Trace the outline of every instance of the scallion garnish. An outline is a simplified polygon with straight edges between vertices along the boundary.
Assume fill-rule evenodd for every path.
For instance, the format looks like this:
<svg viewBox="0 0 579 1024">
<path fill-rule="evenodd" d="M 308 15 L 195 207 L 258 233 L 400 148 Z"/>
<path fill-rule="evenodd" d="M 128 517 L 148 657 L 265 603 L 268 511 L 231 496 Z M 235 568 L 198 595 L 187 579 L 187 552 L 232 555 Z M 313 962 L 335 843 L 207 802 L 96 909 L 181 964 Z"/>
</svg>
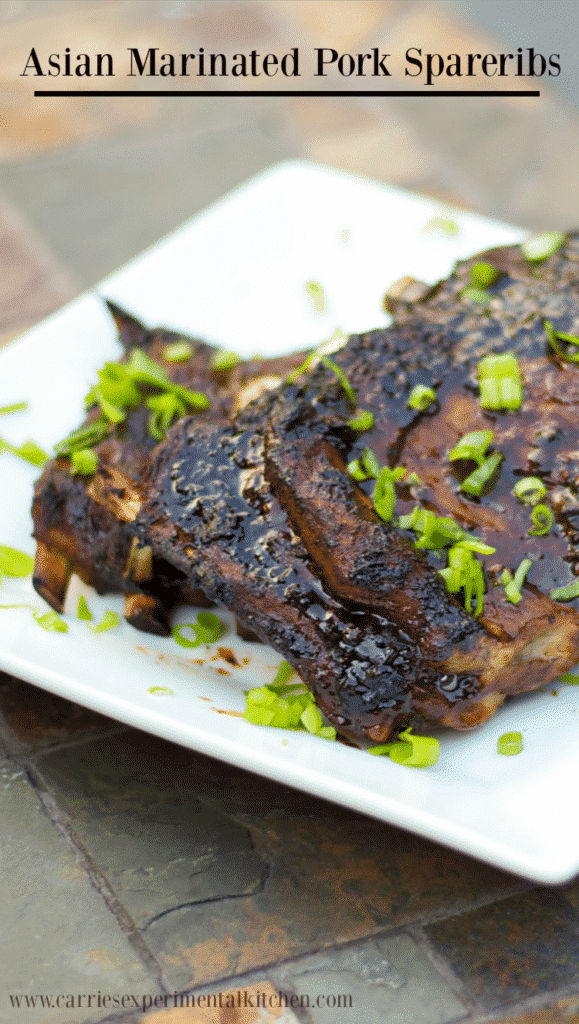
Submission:
<svg viewBox="0 0 579 1024">
<path fill-rule="evenodd" d="M 43 614 L 39 609 L 33 610 L 33 618 L 42 629 L 48 632 L 68 632 L 68 623 L 61 619 L 55 611 L 51 611 Z"/>
<path fill-rule="evenodd" d="M 253 724 L 286 729 L 304 730 L 320 737 L 332 740 L 336 739 L 336 729 L 330 726 L 324 726 L 321 714 L 315 705 L 312 693 L 301 684 L 301 693 L 280 696 L 272 686 L 265 686 L 246 691 L 246 706 L 243 717 Z"/>
<path fill-rule="evenodd" d="M 371 429 L 374 424 L 374 415 L 368 410 L 359 410 L 357 414 L 348 421 L 348 425 L 354 430 L 358 432 L 363 432 Z"/>
<path fill-rule="evenodd" d="M 199 612 L 195 623 L 189 623 L 173 627 L 171 631 L 171 636 L 180 646 L 189 648 L 196 647 L 203 643 L 206 644 L 212 644 L 217 642 L 223 634 L 224 628 L 217 616 L 209 612 Z M 183 629 L 192 629 L 195 635 L 194 641 L 183 635 Z"/>
<path fill-rule="evenodd" d="M 173 691 L 167 687 L 163 686 L 151 686 L 147 691 L 150 695 L 157 696 L 173 696 Z"/>
<path fill-rule="evenodd" d="M 555 331 L 552 324 L 548 321 L 543 321 L 548 342 L 551 347 L 564 361 L 571 362 L 579 362 L 579 337 L 562 332 Z M 570 349 L 565 349 L 558 342 L 562 340 L 573 347 Z"/>
<path fill-rule="evenodd" d="M 0 580 L 3 574 L 15 578 L 28 576 L 34 568 L 34 558 L 22 551 L 5 545 L 0 545 Z"/>
<path fill-rule="evenodd" d="M 28 403 L 25 401 L 20 402 L 16 403 L 6 406 L 0 407 L 0 416 L 24 410 L 28 407 Z"/>
<path fill-rule="evenodd" d="M 459 232 L 459 228 L 457 224 L 454 220 L 440 216 L 435 216 L 428 221 L 424 229 L 426 231 L 440 231 L 444 233 L 453 235 Z"/>
<path fill-rule="evenodd" d="M 501 575 L 501 584 L 503 585 L 507 599 L 514 604 L 518 604 L 522 597 L 521 592 L 521 588 L 527 574 L 533 563 L 531 559 L 526 558 L 521 561 L 513 577 L 509 570 L 505 569 Z"/>
<path fill-rule="evenodd" d="M 448 456 L 450 461 L 473 461 L 477 462 L 477 468 L 464 479 L 460 489 L 464 492 L 478 497 L 493 479 L 504 457 L 498 453 L 485 458 L 485 453 L 493 438 L 493 431 L 475 431 L 463 436 L 456 446 L 450 451 Z"/>
<path fill-rule="evenodd" d="M 306 294 L 307 294 L 311 301 L 316 314 L 320 315 L 324 313 L 326 309 L 326 298 L 324 289 L 317 281 L 308 281 L 305 285 Z"/>
<path fill-rule="evenodd" d="M 3 438 L 0 438 L 0 453 L 5 451 L 14 455 L 35 466 L 40 467 L 45 464 L 49 457 L 45 451 L 37 445 L 34 441 L 30 440 L 25 441 L 21 446 L 14 446 Z"/>
<path fill-rule="evenodd" d="M 361 481 L 373 477 L 376 481 L 372 499 L 375 510 L 381 519 L 386 522 L 390 520 L 394 511 L 396 499 L 395 485 L 397 481 L 404 477 L 406 470 L 402 467 L 391 469 L 387 467 L 381 467 L 375 454 L 371 449 L 365 448 L 361 460 L 354 460 L 347 465 L 348 473 L 355 479 Z"/>
<path fill-rule="evenodd" d="M 241 357 L 236 352 L 220 349 L 213 356 L 211 362 L 211 367 L 213 370 L 220 371 L 231 369 L 241 361 Z"/>
<path fill-rule="evenodd" d="M 108 609 L 104 614 L 102 619 L 97 625 L 88 627 L 93 633 L 97 634 L 106 631 L 119 625 L 120 619 L 119 614 Z"/>
<path fill-rule="evenodd" d="M 376 755 L 386 755 L 399 764 L 409 767 L 425 768 L 433 766 L 439 760 L 440 748 L 439 740 L 434 737 L 415 736 L 410 727 L 400 733 L 397 741 L 368 748 L 368 753 Z"/>
<path fill-rule="evenodd" d="M 423 411 L 429 408 L 432 403 L 436 401 L 436 393 L 433 388 L 418 384 L 413 387 L 410 393 L 407 403 L 407 407 Z"/>
<path fill-rule="evenodd" d="M 513 731 L 502 734 L 497 741 L 497 753 L 508 756 L 519 754 L 523 749 L 523 740 L 521 732 L 517 731 Z"/>
<path fill-rule="evenodd" d="M 460 294 L 461 298 L 485 306 L 489 304 L 489 295 L 487 291 L 473 285 L 469 285 L 464 288 Z"/>
<path fill-rule="evenodd" d="M 554 516 L 552 510 L 543 504 L 538 504 L 533 509 L 531 513 L 531 518 L 533 526 L 528 532 L 530 536 L 543 536 L 548 534 L 554 523 Z"/>
<path fill-rule="evenodd" d="M 542 261 L 557 251 L 563 244 L 565 240 L 565 235 L 559 232 L 553 231 L 544 231 L 531 236 L 521 244 L 521 250 L 526 259 L 532 262 Z"/>
<path fill-rule="evenodd" d="M 520 408 L 523 396 L 521 372 L 515 354 L 511 352 L 489 355 L 480 360 L 477 368 L 480 388 L 480 404 L 482 408 L 515 410 Z"/>
<path fill-rule="evenodd" d="M 535 505 L 547 494 L 547 489 L 541 479 L 537 477 L 526 477 L 516 482 L 513 492 L 518 499 L 524 503 Z"/>
<path fill-rule="evenodd" d="M 565 673 L 560 676 L 561 681 L 570 685 L 579 685 L 579 676 L 571 673 Z"/>
<path fill-rule="evenodd" d="M 71 432 L 65 439 L 54 446 L 54 451 L 57 456 L 68 456 L 74 451 L 89 448 L 97 444 L 105 438 L 111 429 L 110 424 L 105 420 L 104 416 L 100 416 L 99 418 L 86 425 Z"/>
<path fill-rule="evenodd" d="M 285 383 L 290 384 L 302 373 L 306 371 L 310 366 L 313 360 L 317 359 L 334 372 L 338 378 L 350 402 L 355 406 L 356 404 L 356 396 L 352 387 L 340 367 L 326 356 L 324 353 L 314 350 L 306 358 L 302 364 L 293 371 L 287 378 Z"/>
<path fill-rule="evenodd" d="M 467 611 L 471 611 L 473 595 L 476 601 L 474 616 L 478 616 L 483 609 L 484 577 L 481 564 L 474 556 L 473 549 L 459 541 L 448 550 L 448 567 L 438 571 L 445 583 L 447 590 L 451 593 L 456 593 L 463 589 L 465 607 Z"/>
<path fill-rule="evenodd" d="M 192 345 L 188 342 L 184 340 L 171 343 L 165 345 L 162 350 L 162 355 L 165 360 L 169 362 L 185 362 L 192 356 Z"/>
<path fill-rule="evenodd" d="M 82 595 L 80 595 L 78 603 L 77 612 L 77 616 L 79 620 L 84 621 L 92 621 L 93 616 L 88 607 L 85 597 Z"/>
<path fill-rule="evenodd" d="M 98 458 L 95 452 L 89 448 L 83 448 L 72 451 L 70 456 L 74 474 L 85 475 L 90 475 L 94 473 L 97 467 Z"/>
<path fill-rule="evenodd" d="M 471 281 L 474 286 L 481 289 L 486 289 L 496 282 L 499 276 L 499 272 L 496 268 L 485 262 L 478 262 L 471 268 Z"/>
<path fill-rule="evenodd" d="M 551 589 L 549 596 L 550 596 L 552 600 L 559 601 L 573 600 L 579 596 L 579 578 L 577 580 L 563 587 Z"/>
</svg>

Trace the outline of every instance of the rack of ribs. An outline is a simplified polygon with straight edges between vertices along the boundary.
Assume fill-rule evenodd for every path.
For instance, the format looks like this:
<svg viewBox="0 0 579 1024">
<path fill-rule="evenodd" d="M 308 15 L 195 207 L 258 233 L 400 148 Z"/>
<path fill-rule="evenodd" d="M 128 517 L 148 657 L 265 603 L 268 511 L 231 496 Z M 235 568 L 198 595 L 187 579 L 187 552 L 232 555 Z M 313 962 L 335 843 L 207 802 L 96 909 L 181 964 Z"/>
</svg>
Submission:
<svg viewBox="0 0 579 1024">
<path fill-rule="evenodd" d="M 404 290 L 391 298 L 392 326 L 352 336 L 332 358 L 353 389 L 358 406 L 373 413 L 373 426 L 363 434 L 351 427 L 352 404 L 333 367 L 321 361 L 230 415 L 191 416 L 176 422 L 125 490 L 127 533 L 187 587 L 230 609 L 244 626 L 283 655 L 296 668 L 330 721 L 342 732 L 381 742 L 418 717 L 457 729 L 469 729 L 486 720 L 509 695 L 542 687 L 579 662 L 579 602 L 551 600 L 549 592 L 576 579 L 579 541 L 578 458 L 579 370 L 548 345 L 544 322 L 573 337 L 579 333 L 579 236 L 570 235 L 560 250 L 539 264 L 528 263 L 517 246 L 496 249 L 460 264 L 449 278 L 410 303 Z M 486 559 L 483 613 L 474 615 L 445 587 L 436 553 L 416 549 L 414 534 L 397 526 L 398 517 L 417 506 L 451 519 L 496 550 Z M 503 455 L 499 476 L 489 493 L 476 498 L 463 493 L 449 452 L 465 433 L 492 429 L 494 448 Z M 524 379 L 524 401 L 516 412 L 481 409 L 476 368 L 482 355 L 514 351 Z M 406 468 L 398 483 L 395 515 L 389 523 L 380 518 L 371 499 L 372 482 L 354 480 L 346 467 L 369 447 L 381 465 Z M 555 520 L 546 537 L 529 535 L 529 509 L 512 492 L 517 479 L 530 475 L 542 479 Z M 483 307 L 466 297 L 473 265 L 482 259 L 500 272 Z M 514 570 L 523 557 L 532 561 L 518 604 L 510 603 L 500 579 L 504 569 Z M 435 389 L 437 399 L 426 411 L 408 407 L 408 397 L 417 383 Z"/>
</svg>

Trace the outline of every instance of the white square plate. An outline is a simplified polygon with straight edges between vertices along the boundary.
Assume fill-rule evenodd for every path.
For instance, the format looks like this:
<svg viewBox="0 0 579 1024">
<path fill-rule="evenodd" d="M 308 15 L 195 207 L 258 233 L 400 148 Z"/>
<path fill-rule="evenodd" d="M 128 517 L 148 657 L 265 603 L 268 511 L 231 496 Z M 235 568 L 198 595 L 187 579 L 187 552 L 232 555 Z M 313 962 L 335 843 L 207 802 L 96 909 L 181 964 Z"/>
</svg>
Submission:
<svg viewBox="0 0 579 1024">
<path fill-rule="evenodd" d="M 579 689 L 567 686 L 514 699 L 476 733 L 444 734 L 439 764 L 428 770 L 409 769 L 346 746 L 297 733 L 252 726 L 239 716 L 244 706 L 243 689 L 271 681 L 281 658 L 267 648 L 238 641 L 230 616 L 222 615 L 228 630 L 216 649 L 187 650 L 138 632 L 126 625 L 96 636 L 74 615 L 79 592 L 84 592 L 96 619 L 107 607 L 123 612 L 120 596 L 100 598 L 77 581 L 67 605 L 69 633 L 42 632 L 26 608 L 0 612 L 0 667 L 19 677 L 131 725 L 410 830 L 541 882 L 565 882 L 579 871 L 579 715 Z M 82 400 L 104 360 L 119 357 L 115 331 L 101 298 L 110 298 L 151 326 L 161 325 L 199 336 L 243 354 L 277 354 L 319 344 L 338 327 L 350 333 L 386 324 L 380 301 L 389 284 L 406 274 L 432 282 L 448 274 L 456 260 L 495 244 L 521 241 L 522 231 L 462 211 L 450 213 L 460 229 L 454 235 L 425 229 L 432 217 L 450 215 L 435 202 L 315 165 L 293 162 L 273 167 L 229 195 L 0 353 L 0 406 L 26 399 L 30 408 L 0 420 L 0 433 L 15 445 L 31 437 L 48 449 L 82 421 Z M 29 507 L 36 470 L 7 454 L 0 456 L 0 542 L 34 553 Z M 27 581 L 5 580 L 0 587 L 0 602 L 43 605 Z M 524 733 L 524 751 L 515 758 L 496 754 L 497 736 L 514 728 Z M 316 314 L 304 287 L 312 279 L 324 287 L 328 300 L 325 314 Z M 150 687 L 170 688 L 172 695 L 151 695 Z M 192 621 L 190 610 L 179 610 L 178 621 Z M 231 666 L 227 650 L 233 651 L 240 666 Z"/>
</svg>

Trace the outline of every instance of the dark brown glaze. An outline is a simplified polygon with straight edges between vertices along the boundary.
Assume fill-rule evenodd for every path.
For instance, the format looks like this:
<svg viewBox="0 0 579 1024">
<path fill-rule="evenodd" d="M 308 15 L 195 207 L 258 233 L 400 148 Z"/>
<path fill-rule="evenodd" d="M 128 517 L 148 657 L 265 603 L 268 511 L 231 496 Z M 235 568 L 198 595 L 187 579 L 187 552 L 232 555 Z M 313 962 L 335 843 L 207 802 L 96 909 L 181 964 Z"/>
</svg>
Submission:
<svg viewBox="0 0 579 1024">
<path fill-rule="evenodd" d="M 295 664 L 331 719 L 365 735 L 386 735 L 416 713 L 455 728 L 469 728 L 483 722 L 509 694 L 534 689 L 558 677 L 579 661 L 579 603 L 552 602 L 547 591 L 574 578 L 579 521 L 576 493 L 576 426 L 579 409 L 579 368 L 561 362 L 547 346 L 543 319 L 572 334 L 579 334 L 579 245 L 574 235 L 560 251 L 540 265 L 527 264 L 516 246 L 482 256 L 501 270 L 486 310 L 460 297 L 475 259 L 460 264 L 455 274 L 411 307 L 393 304 L 397 321 L 391 328 L 353 336 L 333 358 L 349 379 L 361 407 L 374 413 L 374 428 L 360 436 L 347 425 L 353 411 L 332 369 L 320 364 L 294 384 L 259 398 L 221 428 L 200 434 L 190 422 L 177 425 L 155 455 L 143 489 L 144 504 L 134 525 L 140 538 L 216 601 L 230 607 L 246 625 Z M 497 550 L 487 561 L 487 590 L 481 619 L 473 619 L 442 586 L 436 558 L 415 551 L 412 537 L 378 521 L 369 499 L 372 483 L 354 484 L 344 469 L 369 446 L 383 465 L 401 465 L 421 478 L 421 488 L 398 484 L 398 512 L 411 511 L 416 501 L 439 514 L 451 516 Z M 460 437 L 473 429 L 493 429 L 494 447 L 505 455 L 499 479 L 489 495 L 475 500 L 461 494 L 458 470 L 447 456 Z M 475 370 L 482 354 L 509 350 L 517 352 L 526 386 L 523 407 L 514 414 L 481 411 Z M 548 538 L 529 537 L 530 511 L 511 494 L 515 479 L 531 474 L 543 477 L 557 521 Z M 520 604 L 509 604 L 498 581 L 503 568 L 514 570 L 524 556 L 534 559 Z M 392 704 L 382 699 L 381 682 L 392 669 L 391 655 L 380 651 L 379 635 L 393 652 L 400 639 L 414 659 L 412 670 L 405 655 Z M 407 408 L 408 396 L 417 383 L 436 388 L 437 404 L 426 413 Z M 366 716 L 355 710 L 364 677 Z M 355 662 L 358 682 L 352 689 L 348 665 Z"/>
<path fill-rule="evenodd" d="M 89 477 L 71 475 L 69 458 L 60 458 L 50 461 L 35 486 L 32 514 L 37 548 L 34 583 L 37 590 L 56 610 L 61 611 L 70 575 L 74 572 L 100 592 L 123 591 L 126 596 L 126 617 L 138 628 L 165 635 L 169 630 L 168 613 L 177 601 L 194 598 L 196 604 L 207 602 L 201 591 L 191 595 L 188 581 L 169 564 L 138 546 L 131 524 L 137 509 L 134 494 L 150 454 L 157 443 L 147 430 L 149 411 L 144 404 L 129 411 L 125 422 L 110 428 L 109 435 L 93 447 L 99 458 L 95 474 Z M 246 360 L 227 370 L 213 370 L 212 363 L 218 349 L 199 339 L 186 338 L 161 328 L 148 330 L 128 313 L 109 303 L 127 359 L 135 345 L 141 348 L 162 367 L 174 382 L 207 395 L 209 408 L 198 413 L 195 420 L 220 418 L 234 413 L 249 383 L 255 388 L 280 381 L 304 357 L 299 355 L 272 360 Z M 164 359 L 163 350 L 167 344 L 182 340 L 190 342 L 191 358 L 177 364 Z M 99 410 L 90 410 L 86 422 L 98 418 Z"/>
</svg>

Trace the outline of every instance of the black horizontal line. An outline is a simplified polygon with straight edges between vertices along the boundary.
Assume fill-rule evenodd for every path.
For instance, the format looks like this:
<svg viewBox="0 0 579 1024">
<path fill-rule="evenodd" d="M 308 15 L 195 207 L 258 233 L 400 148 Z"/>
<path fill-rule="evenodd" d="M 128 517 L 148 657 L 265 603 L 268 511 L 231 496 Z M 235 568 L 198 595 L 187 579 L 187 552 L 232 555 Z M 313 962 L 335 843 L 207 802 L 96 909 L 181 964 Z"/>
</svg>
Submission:
<svg viewBox="0 0 579 1024">
<path fill-rule="evenodd" d="M 203 96 L 212 97 L 260 96 L 265 97 L 317 97 L 321 96 L 338 97 L 378 97 L 382 96 L 405 97 L 540 97 L 540 90 L 373 90 L 190 90 L 34 90 L 34 97 L 133 97 L 137 96 L 150 97 L 180 96 L 187 97 Z"/>
</svg>

